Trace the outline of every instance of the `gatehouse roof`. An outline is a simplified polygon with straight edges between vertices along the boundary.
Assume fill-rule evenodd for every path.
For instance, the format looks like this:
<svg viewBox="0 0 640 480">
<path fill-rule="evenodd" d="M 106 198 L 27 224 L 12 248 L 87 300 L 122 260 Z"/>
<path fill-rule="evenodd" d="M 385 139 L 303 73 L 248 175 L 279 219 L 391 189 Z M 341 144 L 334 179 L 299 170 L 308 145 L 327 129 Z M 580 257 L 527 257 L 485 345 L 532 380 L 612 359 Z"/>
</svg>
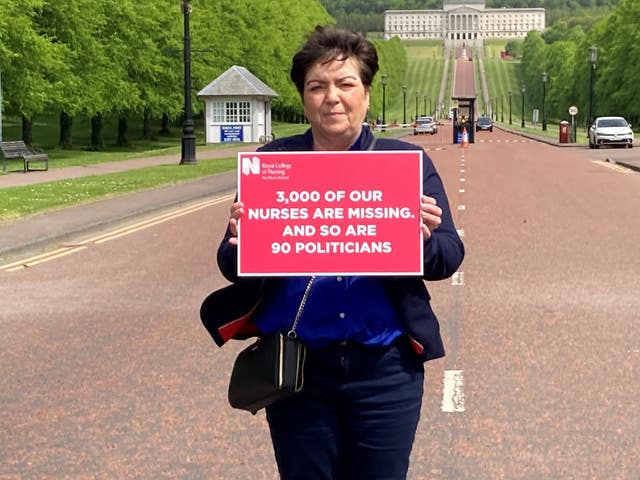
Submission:
<svg viewBox="0 0 640 480">
<path fill-rule="evenodd" d="M 198 96 L 261 96 L 276 97 L 280 95 L 254 75 L 246 68 L 238 65 L 234 65 L 227 70 L 197 93 Z"/>
</svg>

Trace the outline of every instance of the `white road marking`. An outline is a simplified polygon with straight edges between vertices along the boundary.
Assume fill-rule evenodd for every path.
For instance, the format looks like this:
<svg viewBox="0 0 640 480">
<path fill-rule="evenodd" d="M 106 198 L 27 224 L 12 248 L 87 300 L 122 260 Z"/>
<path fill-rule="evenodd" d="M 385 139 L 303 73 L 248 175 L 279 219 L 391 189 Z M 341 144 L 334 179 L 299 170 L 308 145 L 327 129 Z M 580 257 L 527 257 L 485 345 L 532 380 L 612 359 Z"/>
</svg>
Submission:
<svg viewBox="0 0 640 480">
<path fill-rule="evenodd" d="M 622 165 L 617 164 L 614 162 L 610 161 L 592 160 L 592 162 L 599 165 L 604 166 L 612 170 L 616 171 L 620 173 L 624 173 L 626 174 L 633 173 L 633 170 Z"/>
<path fill-rule="evenodd" d="M 456 286 L 460 285 L 464 285 L 464 272 L 457 271 L 459 272 L 455 272 L 452 276 L 452 285 Z"/>
<path fill-rule="evenodd" d="M 461 238 L 464 237 L 464 229 L 457 229 L 457 232 L 458 234 Z"/>
<path fill-rule="evenodd" d="M 63 247 L 50 252 L 47 252 L 43 254 L 0 266 L 0 270 L 3 270 L 7 272 L 11 272 L 29 267 L 65 256 L 87 248 L 88 247 L 82 245 L 75 247 Z"/>
<path fill-rule="evenodd" d="M 459 188 L 459 193 L 464 193 L 465 191 L 464 187 L 463 189 L 462 187 L 460 190 Z"/>
<path fill-rule="evenodd" d="M 444 370 L 444 383 L 441 410 L 446 413 L 457 413 L 465 411 L 464 380 L 462 370 Z"/>
<path fill-rule="evenodd" d="M 458 208 L 459 211 L 463 211 L 467 209 L 466 208 L 465 205 L 459 205 Z"/>
</svg>

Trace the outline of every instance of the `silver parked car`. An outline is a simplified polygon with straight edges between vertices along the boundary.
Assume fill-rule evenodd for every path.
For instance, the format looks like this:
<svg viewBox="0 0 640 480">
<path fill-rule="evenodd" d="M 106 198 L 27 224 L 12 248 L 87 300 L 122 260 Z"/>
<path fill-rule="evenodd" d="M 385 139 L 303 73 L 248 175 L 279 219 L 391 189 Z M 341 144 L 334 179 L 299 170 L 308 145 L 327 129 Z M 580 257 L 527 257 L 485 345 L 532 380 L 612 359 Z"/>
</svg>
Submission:
<svg viewBox="0 0 640 480">
<path fill-rule="evenodd" d="M 421 134 L 423 133 L 436 134 L 438 129 L 437 124 L 433 118 L 429 116 L 425 116 L 423 117 L 419 117 L 414 126 L 413 135 Z"/>
<path fill-rule="evenodd" d="M 589 148 L 598 148 L 603 145 L 621 145 L 632 149 L 634 136 L 631 126 L 623 117 L 613 116 L 607 116 L 605 117 L 597 117 L 588 130 Z"/>
</svg>

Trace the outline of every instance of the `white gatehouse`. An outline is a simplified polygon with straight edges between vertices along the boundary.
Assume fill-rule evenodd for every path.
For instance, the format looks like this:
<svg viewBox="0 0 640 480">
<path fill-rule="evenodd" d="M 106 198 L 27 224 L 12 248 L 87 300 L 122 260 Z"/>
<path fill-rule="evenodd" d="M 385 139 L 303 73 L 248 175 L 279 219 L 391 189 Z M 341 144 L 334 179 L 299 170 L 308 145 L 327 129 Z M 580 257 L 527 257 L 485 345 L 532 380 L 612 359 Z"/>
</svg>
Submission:
<svg viewBox="0 0 640 480">
<path fill-rule="evenodd" d="M 207 144 L 228 142 L 263 143 L 272 139 L 271 122 L 271 99 L 279 95 L 244 67 L 235 64 L 196 94 L 205 101 L 205 139 Z"/>
</svg>

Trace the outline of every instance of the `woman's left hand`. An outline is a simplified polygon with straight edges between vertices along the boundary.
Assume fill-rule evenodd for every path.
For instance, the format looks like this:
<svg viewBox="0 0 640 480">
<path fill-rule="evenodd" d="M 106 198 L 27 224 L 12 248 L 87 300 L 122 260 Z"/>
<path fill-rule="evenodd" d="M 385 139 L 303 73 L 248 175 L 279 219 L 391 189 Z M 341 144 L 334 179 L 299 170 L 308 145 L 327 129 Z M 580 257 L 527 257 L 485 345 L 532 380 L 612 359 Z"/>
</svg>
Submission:
<svg viewBox="0 0 640 480">
<path fill-rule="evenodd" d="M 442 221 L 441 217 L 442 215 L 442 209 L 438 207 L 435 198 L 423 195 L 421 198 L 421 208 L 422 224 L 421 226 L 424 238 L 427 240 L 431 237 L 433 231 L 435 231 L 440 225 Z"/>
</svg>

